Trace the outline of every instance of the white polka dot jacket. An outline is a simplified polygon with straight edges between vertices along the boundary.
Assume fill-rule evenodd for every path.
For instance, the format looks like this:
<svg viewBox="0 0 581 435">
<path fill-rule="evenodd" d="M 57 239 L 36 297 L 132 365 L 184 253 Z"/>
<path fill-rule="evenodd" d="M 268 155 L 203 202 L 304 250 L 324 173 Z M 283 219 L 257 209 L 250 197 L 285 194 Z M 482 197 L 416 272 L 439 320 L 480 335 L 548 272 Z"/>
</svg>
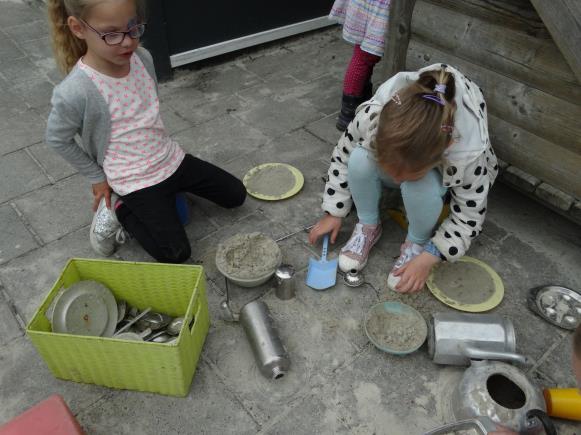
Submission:
<svg viewBox="0 0 581 435">
<path fill-rule="evenodd" d="M 445 260 L 455 261 L 466 253 L 472 241 L 481 231 L 486 212 L 488 193 L 498 173 L 497 159 L 490 143 L 488 132 L 486 106 L 482 92 L 478 85 L 450 66 L 442 64 L 435 64 L 414 72 L 400 72 L 381 85 L 372 99 L 360 105 L 357 109 L 355 117 L 339 140 L 333 151 L 322 206 L 323 210 L 334 216 L 345 217 L 352 208 L 352 199 L 348 184 L 347 168 L 350 154 L 355 147 L 360 146 L 374 152 L 372 145 L 377 129 L 378 120 L 382 109 L 391 99 L 396 92 L 417 80 L 423 71 L 444 69 L 454 75 L 456 86 L 455 100 L 457 107 L 454 120 L 453 144 L 444 153 L 442 162 L 437 169 L 442 173 L 442 184 L 450 190 L 450 215 L 436 230 L 431 240 Z"/>
</svg>

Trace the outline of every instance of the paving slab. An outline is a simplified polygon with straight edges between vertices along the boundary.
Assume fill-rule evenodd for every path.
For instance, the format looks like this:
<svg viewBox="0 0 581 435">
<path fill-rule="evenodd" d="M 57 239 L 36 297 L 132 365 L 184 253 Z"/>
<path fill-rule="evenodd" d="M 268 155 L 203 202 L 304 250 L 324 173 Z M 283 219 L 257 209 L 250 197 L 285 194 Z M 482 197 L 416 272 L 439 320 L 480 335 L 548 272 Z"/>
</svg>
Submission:
<svg viewBox="0 0 581 435">
<path fill-rule="evenodd" d="M 101 387 L 59 380 L 53 377 L 43 360 L 39 356 L 31 343 L 26 337 L 16 339 L 5 345 L 0 347 L 0 400 L 2 404 L 0 408 L 0 425 L 54 394 L 61 394 L 74 414 L 94 403 L 111 390 Z"/>
<path fill-rule="evenodd" d="M 13 40 L 19 44 L 44 38 L 49 32 L 47 17 L 42 16 L 41 19 L 21 24 L 5 27 L 3 29 L 6 34 Z"/>
<path fill-rule="evenodd" d="M 15 306 L 18 313 L 24 321 L 28 322 L 44 298 L 52 287 L 69 259 L 74 257 L 83 258 L 102 258 L 93 251 L 89 243 L 88 228 L 83 228 L 60 239 L 12 260 L 6 264 L 0 266 L 0 279 L 11 302 Z"/>
<path fill-rule="evenodd" d="M 34 40 L 22 42 L 19 42 L 18 46 L 23 50 L 26 55 L 34 62 L 36 61 L 49 59 L 54 63 L 51 38 L 45 33 L 38 38 Z"/>
<path fill-rule="evenodd" d="M 574 388 L 577 384 L 572 372 L 570 369 L 568 362 L 572 360 L 573 354 L 572 337 L 573 333 L 567 333 L 561 340 L 556 348 L 548 354 L 546 358 L 538 368 L 542 373 L 546 373 L 557 384 L 547 385 L 547 387 L 554 388 Z"/>
<path fill-rule="evenodd" d="M 0 57 L 3 61 L 8 62 L 25 57 L 25 53 L 8 37 L 4 31 L 0 31 Z"/>
<path fill-rule="evenodd" d="M 173 94 L 176 96 L 185 96 L 194 97 L 192 103 L 199 105 L 218 100 L 228 96 L 234 93 L 253 86 L 262 81 L 258 76 L 231 63 L 222 63 L 217 65 L 204 67 L 194 66 L 181 68 L 175 71 L 173 79 L 169 82 L 163 85 L 162 98 L 167 98 Z"/>
<path fill-rule="evenodd" d="M 31 7 L 22 0 L 9 0 L 7 1 L 2 1 L 2 14 L 0 14 L 0 28 L 4 29 L 8 27 L 20 24 L 25 24 L 37 20 L 42 19 L 44 13 L 38 8 Z"/>
<path fill-rule="evenodd" d="M 29 110 L 28 106 L 20 96 L 15 94 L 9 87 L 7 83 L 4 79 L 0 79 L 0 117 L 3 119 L 21 115 Z M 0 149 L 0 153 L 4 153 L 1 147 Z"/>
<path fill-rule="evenodd" d="M 16 338 L 22 337 L 24 333 L 9 306 L 8 301 L 4 297 L 0 295 L 0 319 L 3 319 L 0 323 L 0 347 L 7 345 Z"/>
<path fill-rule="evenodd" d="M 69 177 L 77 173 L 77 170 L 44 143 L 39 143 L 28 147 L 28 150 L 34 157 L 46 172 L 52 177 L 53 181 L 59 181 Z"/>
<path fill-rule="evenodd" d="M 275 93 L 269 95 L 261 94 L 257 96 L 246 92 L 243 96 L 246 100 L 241 109 L 237 110 L 234 115 L 243 121 L 261 130 L 271 137 L 278 137 L 301 127 L 306 123 L 322 118 L 324 114 L 313 108 L 309 103 L 292 98 L 281 101 Z"/>
<path fill-rule="evenodd" d="M 163 122 L 167 132 L 170 136 L 180 132 L 189 128 L 193 126 L 193 124 L 185 119 L 178 113 L 172 108 L 168 105 L 162 103 L 160 108 L 161 118 Z"/>
<path fill-rule="evenodd" d="M 173 136 L 183 149 L 201 159 L 219 165 L 232 160 L 237 157 L 255 150 L 268 141 L 268 137 L 259 130 L 246 125 L 236 118 L 226 114 L 195 127 L 184 130 Z"/>
<path fill-rule="evenodd" d="M 203 123 L 238 111 L 242 108 L 243 102 L 238 96 L 234 95 L 223 98 L 206 104 L 200 105 L 196 103 L 196 97 L 189 96 L 189 91 L 185 90 L 177 95 L 171 95 L 166 98 L 161 100 L 161 107 L 163 111 L 165 106 L 174 110 L 177 115 L 191 123 L 192 126 L 199 125 Z"/>
<path fill-rule="evenodd" d="M 356 354 L 357 350 L 341 332 L 337 324 L 327 324 L 326 319 L 314 309 L 298 300 L 288 301 L 280 301 L 270 292 L 264 299 L 276 320 L 281 339 L 290 355 L 292 369 L 282 378 L 276 381 L 268 380 L 260 373 L 242 329 L 240 325 L 216 320 L 207 340 L 204 354 L 220 371 L 226 382 L 241 398 L 244 404 L 255 414 L 261 425 L 278 414 L 281 408 L 309 394 L 312 385 L 320 374 L 331 371 Z"/>
<path fill-rule="evenodd" d="M 245 59 L 239 60 L 243 67 L 264 79 L 268 79 L 278 75 L 283 75 L 290 74 L 304 82 L 312 80 L 327 74 L 331 71 L 337 73 L 346 67 L 349 58 L 346 56 L 344 67 L 334 67 L 334 65 L 329 63 L 329 60 L 334 60 L 329 52 L 323 49 L 322 45 L 310 44 L 299 49 L 299 45 L 287 47 L 283 46 L 278 49 L 262 55 L 253 56 L 249 56 Z"/>
<path fill-rule="evenodd" d="M 46 124 L 36 111 L 31 109 L 24 109 L 22 110 L 12 110 L 10 114 L 0 119 L 0 134 L 2 138 L 0 142 L 0 155 L 2 155 L 25 148 L 30 145 L 38 143 L 44 140 L 44 136 Z M 13 90 L 12 95 L 18 95 L 18 90 Z M 5 94 L 7 99 L 11 97 Z"/>
<path fill-rule="evenodd" d="M 31 157 L 25 151 L 19 151 L 3 156 L 0 160 L 0 184 L 2 187 L 0 190 L 0 203 L 2 203 L 22 195 L 33 191 L 49 184 L 49 180 L 42 172 Z"/>
<path fill-rule="evenodd" d="M 362 353 L 351 364 L 338 370 L 332 382 L 324 384 L 320 396 L 328 408 L 335 409 L 338 414 L 342 415 L 343 422 L 349 429 L 349 433 L 371 433 L 418 434 L 440 425 L 449 418 L 436 404 L 442 400 L 441 396 L 443 387 L 450 385 L 450 376 L 445 376 L 446 382 L 442 382 L 443 373 L 448 372 L 433 365 L 424 352 L 417 352 L 404 358 L 384 353 L 373 347 L 369 347 Z M 457 377 L 459 370 L 452 370 Z"/>
<path fill-rule="evenodd" d="M 337 112 L 333 113 L 333 114 L 309 124 L 306 125 L 305 129 L 322 140 L 328 142 L 330 146 L 329 151 L 329 159 L 333 148 L 337 143 L 339 139 L 342 134 L 335 126 L 337 119 Z"/>
<path fill-rule="evenodd" d="M 79 412 L 76 417 L 87 432 L 96 435 L 149 433 L 174 434 L 196 433 L 201 434 L 225 434 L 236 428 L 236 434 L 254 434 L 257 430 L 257 425 L 243 407 L 232 396 L 227 386 L 214 374 L 209 366 L 200 360 L 189 395 L 184 398 L 169 397 L 158 395 L 125 391 L 114 394 Z"/>
<path fill-rule="evenodd" d="M 91 223 L 93 215 L 92 209 L 93 199 L 90 183 L 82 175 L 77 174 L 50 186 L 32 193 L 15 201 L 16 206 L 22 212 L 26 219 L 41 238 L 46 243 L 56 240 Z"/>
<path fill-rule="evenodd" d="M 31 233 L 27 229 L 23 222 L 19 218 L 14 209 L 10 205 L 0 206 L 0 222 L 2 222 L 0 229 L 0 265 L 31 250 L 36 249 L 38 245 Z"/>
</svg>

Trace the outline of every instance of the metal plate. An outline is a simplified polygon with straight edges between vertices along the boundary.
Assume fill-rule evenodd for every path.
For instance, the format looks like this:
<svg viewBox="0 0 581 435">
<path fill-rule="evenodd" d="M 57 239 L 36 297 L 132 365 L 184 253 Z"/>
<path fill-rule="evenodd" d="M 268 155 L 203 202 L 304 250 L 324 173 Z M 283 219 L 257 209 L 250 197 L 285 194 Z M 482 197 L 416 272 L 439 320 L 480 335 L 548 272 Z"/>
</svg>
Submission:
<svg viewBox="0 0 581 435">
<path fill-rule="evenodd" d="M 290 165 L 282 163 L 265 163 L 251 169 L 243 178 L 243 183 L 247 189 L 248 194 L 259 199 L 269 201 L 274 201 L 286 199 L 295 195 L 301 190 L 304 184 L 304 176 L 298 169 Z M 263 192 L 252 190 L 251 185 L 252 182 L 255 177 L 264 176 L 268 173 L 266 172 L 275 169 L 286 169 L 292 177 L 293 181 L 288 185 L 283 193 L 275 195 L 268 194 L 267 192 Z"/>
<path fill-rule="evenodd" d="M 503 298 L 504 294 L 504 288 L 502 280 L 492 268 L 483 262 L 472 257 L 464 256 L 454 263 L 441 263 L 434 268 L 430 274 L 426 283 L 427 287 L 436 298 L 445 304 L 460 311 L 471 312 L 484 312 L 492 309 L 499 305 Z M 469 267 L 478 267 L 483 275 L 486 275 L 491 281 L 491 290 L 484 300 L 472 303 L 460 300 L 453 296 L 454 292 L 438 282 L 438 268 L 454 268 L 456 273 L 461 277 L 463 265 L 469 265 Z M 472 283 L 466 283 L 467 286 Z"/>
<path fill-rule="evenodd" d="M 110 290 L 101 284 L 88 287 L 77 283 L 64 291 L 55 303 L 51 319 L 53 332 L 78 335 L 101 336 L 112 336 L 115 330 L 118 313 L 117 303 Z"/>
<path fill-rule="evenodd" d="M 568 288 L 556 285 L 549 285 L 534 288 L 530 290 L 528 298 L 528 305 L 531 310 L 549 322 L 564 329 L 571 330 L 575 329 L 581 322 L 581 293 Z"/>
<path fill-rule="evenodd" d="M 398 355 L 405 355 L 413 352 L 420 348 L 425 341 L 428 333 L 427 323 L 421 314 L 411 306 L 398 302 L 390 301 L 376 304 L 367 312 L 364 322 L 364 329 L 369 340 L 379 349 L 385 352 Z M 418 322 L 417 334 L 413 337 L 413 345 L 405 349 L 399 348 L 393 348 L 380 341 L 368 328 L 368 323 L 372 315 L 376 313 L 380 315 L 404 317 L 412 321 Z M 398 332 L 389 328 L 386 332 L 396 333 Z"/>
</svg>

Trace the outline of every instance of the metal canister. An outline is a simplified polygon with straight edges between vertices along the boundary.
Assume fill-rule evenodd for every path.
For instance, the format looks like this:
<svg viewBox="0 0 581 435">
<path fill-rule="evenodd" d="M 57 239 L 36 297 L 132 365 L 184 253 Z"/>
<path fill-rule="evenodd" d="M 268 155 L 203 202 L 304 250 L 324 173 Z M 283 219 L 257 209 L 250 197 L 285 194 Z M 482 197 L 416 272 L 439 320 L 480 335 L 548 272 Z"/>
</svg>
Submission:
<svg viewBox="0 0 581 435">
<path fill-rule="evenodd" d="M 276 283 L 275 294 L 277 298 L 283 300 L 287 300 L 291 299 L 295 297 L 295 270 L 293 266 L 288 264 L 282 264 L 275 270 L 275 277 Z"/>
<path fill-rule="evenodd" d="M 272 379 L 280 379 L 287 373 L 290 367 L 290 360 L 286 350 L 280 338 L 270 311 L 265 303 L 261 301 L 254 301 L 245 305 L 241 310 L 239 320 L 243 327 L 261 373 L 266 377 Z"/>
</svg>

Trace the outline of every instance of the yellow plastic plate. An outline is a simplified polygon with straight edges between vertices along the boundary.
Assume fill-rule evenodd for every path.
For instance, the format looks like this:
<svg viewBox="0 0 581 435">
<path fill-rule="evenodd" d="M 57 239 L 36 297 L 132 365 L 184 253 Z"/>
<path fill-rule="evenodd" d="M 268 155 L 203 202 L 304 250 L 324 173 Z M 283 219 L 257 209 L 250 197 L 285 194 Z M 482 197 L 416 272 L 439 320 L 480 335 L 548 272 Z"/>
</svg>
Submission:
<svg viewBox="0 0 581 435">
<path fill-rule="evenodd" d="M 247 189 L 248 194 L 259 199 L 269 201 L 274 201 L 286 199 L 295 195 L 301 190 L 304 184 L 304 178 L 302 173 L 296 168 L 290 165 L 282 163 L 266 163 L 255 167 L 246 173 L 243 179 L 243 183 Z M 253 177 L 255 177 L 267 170 L 276 167 L 287 168 L 294 178 L 294 182 L 284 193 L 275 196 L 266 194 L 263 192 L 251 191 L 248 187 Z"/>
<path fill-rule="evenodd" d="M 439 300 L 445 304 L 460 311 L 471 312 L 483 312 L 488 311 L 499 305 L 503 298 L 504 294 L 504 288 L 502 280 L 492 268 L 483 262 L 471 257 L 464 256 L 455 263 L 441 263 L 432 270 L 426 284 L 433 295 Z M 492 281 L 493 285 L 493 291 L 486 300 L 478 303 L 468 303 L 460 301 L 449 295 L 452 292 L 446 292 L 435 280 L 435 273 L 438 267 L 454 267 L 458 269 L 458 273 L 462 274 L 462 263 L 470 263 L 479 266 L 484 273 L 488 274 Z"/>
</svg>

